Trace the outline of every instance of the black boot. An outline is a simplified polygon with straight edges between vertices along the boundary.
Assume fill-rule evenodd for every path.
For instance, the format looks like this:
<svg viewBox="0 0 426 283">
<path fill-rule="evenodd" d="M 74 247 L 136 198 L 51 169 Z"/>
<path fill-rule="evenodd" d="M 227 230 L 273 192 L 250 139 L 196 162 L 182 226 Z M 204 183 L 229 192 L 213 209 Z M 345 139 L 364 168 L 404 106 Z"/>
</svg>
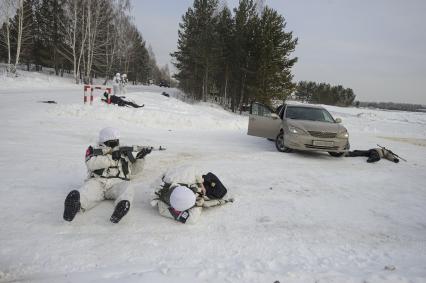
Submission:
<svg viewBox="0 0 426 283">
<path fill-rule="evenodd" d="M 130 208 L 130 202 L 126 200 L 122 200 L 117 204 L 113 213 L 110 219 L 111 222 L 116 223 L 117 223 L 126 215 Z"/>
<path fill-rule="evenodd" d="M 64 207 L 63 219 L 67 221 L 72 221 L 77 213 L 80 209 L 80 193 L 76 190 L 72 190 L 68 195 L 65 200 Z"/>
</svg>

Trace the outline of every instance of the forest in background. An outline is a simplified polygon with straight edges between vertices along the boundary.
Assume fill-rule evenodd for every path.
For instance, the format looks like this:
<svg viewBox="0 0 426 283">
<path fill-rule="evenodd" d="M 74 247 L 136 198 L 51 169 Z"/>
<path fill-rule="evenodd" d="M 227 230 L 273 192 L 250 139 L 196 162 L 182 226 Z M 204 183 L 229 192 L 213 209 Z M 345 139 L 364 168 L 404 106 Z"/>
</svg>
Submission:
<svg viewBox="0 0 426 283">
<path fill-rule="evenodd" d="M 7 73 L 14 74 L 19 64 L 25 64 L 28 71 L 38 71 L 45 67 L 53 68 L 56 75 L 60 76 L 65 72 L 73 74 L 76 83 L 91 83 L 94 77 L 104 77 L 106 82 L 116 73 L 127 73 L 130 82 L 141 83 L 167 81 L 170 85 L 170 73 L 167 65 L 161 68 L 157 66 L 154 53 L 151 48 L 147 47 L 142 35 L 134 23 L 131 14 L 131 6 L 129 0 L 1 0 L 0 5 L 0 61 L 7 63 Z"/>
<path fill-rule="evenodd" d="M 193 4 L 182 17 L 179 27 L 177 51 L 171 54 L 177 71 L 175 77 L 179 82 L 181 89 L 196 100 L 205 100 L 213 98 L 219 103 L 228 106 L 235 111 L 243 105 L 255 100 L 270 105 L 272 100 L 283 100 L 295 90 L 291 69 L 298 59 L 290 56 L 297 44 L 297 38 L 294 38 L 292 32 L 286 31 L 286 23 L 284 17 L 261 1 L 245 0 L 239 1 L 239 5 L 231 11 L 227 6 L 217 0 L 195 0 Z"/>
</svg>

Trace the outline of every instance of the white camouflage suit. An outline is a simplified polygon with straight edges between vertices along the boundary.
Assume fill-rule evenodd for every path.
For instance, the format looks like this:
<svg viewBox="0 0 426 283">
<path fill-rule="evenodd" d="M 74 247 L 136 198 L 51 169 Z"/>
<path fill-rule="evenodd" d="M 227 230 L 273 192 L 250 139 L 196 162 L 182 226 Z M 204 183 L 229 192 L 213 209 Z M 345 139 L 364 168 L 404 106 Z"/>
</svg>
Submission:
<svg viewBox="0 0 426 283">
<path fill-rule="evenodd" d="M 115 205 L 121 201 L 126 200 L 132 203 L 134 195 L 134 189 L 130 180 L 143 171 L 145 159 L 137 159 L 133 164 L 124 153 L 119 160 L 113 160 L 111 152 L 118 149 L 118 147 L 113 149 L 102 144 L 95 147 L 89 147 L 86 151 L 86 164 L 88 171 L 88 177 L 83 186 L 79 189 L 81 209 L 86 210 L 93 208 L 101 201 L 106 199 L 115 200 Z M 128 174 L 124 169 L 128 167 Z"/>
<path fill-rule="evenodd" d="M 127 87 L 128 81 L 127 74 L 123 74 L 121 77 L 120 92 L 122 94 L 126 94 L 127 92 Z"/>
<path fill-rule="evenodd" d="M 229 201 L 233 201 L 233 199 L 226 200 L 222 199 L 209 199 L 202 191 L 203 177 L 193 166 L 182 166 L 168 170 L 155 184 L 157 193 L 163 188 L 165 184 L 171 184 L 169 189 L 170 193 L 181 184 L 187 185 L 196 195 L 196 201 L 194 206 L 187 210 L 189 217 L 185 223 L 196 223 L 199 219 L 203 208 L 205 208 L 222 205 Z M 170 210 L 171 206 L 157 197 L 150 203 L 153 207 L 157 206 L 159 212 L 162 216 L 176 220 L 175 216 L 171 214 Z"/>
<path fill-rule="evenodd" d="M 121 94 L 122 86 L 121 87 L 122 83 L 121 77 L 119 73 L 117 73 L 114 77 L 112 81 L 113 87 L 113 94 L 115 95 L 119 95 Z"/>
</svg>

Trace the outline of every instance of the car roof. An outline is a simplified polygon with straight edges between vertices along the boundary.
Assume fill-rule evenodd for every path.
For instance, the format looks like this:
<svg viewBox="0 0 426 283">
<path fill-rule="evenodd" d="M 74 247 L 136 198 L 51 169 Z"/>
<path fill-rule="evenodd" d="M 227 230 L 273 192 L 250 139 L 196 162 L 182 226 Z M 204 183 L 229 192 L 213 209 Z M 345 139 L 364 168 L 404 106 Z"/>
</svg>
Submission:
<svg viewBox="0 0 426 283">
<path fill-rule="evenodd" d="M 323 106 L 319 105 L 310 104 L 298 102 L 286 102 L 286 105 L 289 106 L 304 107 L 308 108 L 325 109 Z"/>
</svg>

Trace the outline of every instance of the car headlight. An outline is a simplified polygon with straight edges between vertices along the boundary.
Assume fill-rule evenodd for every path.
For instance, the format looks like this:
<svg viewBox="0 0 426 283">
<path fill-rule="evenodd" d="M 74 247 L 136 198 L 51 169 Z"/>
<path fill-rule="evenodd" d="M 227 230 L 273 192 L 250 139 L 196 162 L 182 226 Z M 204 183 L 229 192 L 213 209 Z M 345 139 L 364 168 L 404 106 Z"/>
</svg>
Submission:
<svg viewBox="0 0 426 283">
<path fill-rule="evenodd" d="M 343 132 L 338 133 L 337 137 L 340 138 L 349 138 L 349 133 L 347 131 L 343 131 Z"/>
<path fill-rule="evenodd" d="M 295 134 L 306 134 L 306 132 L 304 130 L 294 126 L 289 126 L 289 132 Z"/>
</svg>

